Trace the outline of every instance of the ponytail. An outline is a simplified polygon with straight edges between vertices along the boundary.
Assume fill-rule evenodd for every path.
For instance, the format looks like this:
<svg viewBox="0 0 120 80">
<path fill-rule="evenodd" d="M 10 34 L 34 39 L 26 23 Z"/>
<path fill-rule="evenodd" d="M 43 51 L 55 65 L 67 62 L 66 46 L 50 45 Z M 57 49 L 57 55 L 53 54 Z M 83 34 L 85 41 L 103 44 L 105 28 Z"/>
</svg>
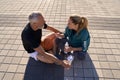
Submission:
<svg viewBox="0 0 120 80">
<path fill-rule="evenodd" d="M 83 17 L 81 17 L 81 20 L 78 24 L 78 29 L 77 33 L 78 33 L 83 29 L 88 29 L 88 22 L 87 18 Z"/>
</svg>

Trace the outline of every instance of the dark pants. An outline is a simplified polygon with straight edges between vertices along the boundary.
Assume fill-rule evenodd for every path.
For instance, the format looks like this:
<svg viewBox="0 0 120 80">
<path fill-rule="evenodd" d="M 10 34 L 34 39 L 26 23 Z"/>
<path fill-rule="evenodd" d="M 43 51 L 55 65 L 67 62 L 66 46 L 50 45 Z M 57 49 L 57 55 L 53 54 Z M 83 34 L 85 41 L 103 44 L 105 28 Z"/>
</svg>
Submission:
<svg viewBox="0 0 120 80">
<path fill-rule="evenodd" d="M 61 38 L 63 39 L 56 38 L 55 42 L 56 46 L 56 47 L 55 51 L 56 49 L 55 53 L 57 54 L 62 53 L 64 55 L 66 54 L 64 52 L 65 44 L 67 40 L 66 38 Z M 85 56 L 87 52 L 79 51 L 75 51 L 74 50 L 73 55 L 76 54 L 78 58 L 78 59 L 83 60 L 85 59 Z M 69 54 L 70 54 L 70 53 L 69 52 Z"/>
</svg>

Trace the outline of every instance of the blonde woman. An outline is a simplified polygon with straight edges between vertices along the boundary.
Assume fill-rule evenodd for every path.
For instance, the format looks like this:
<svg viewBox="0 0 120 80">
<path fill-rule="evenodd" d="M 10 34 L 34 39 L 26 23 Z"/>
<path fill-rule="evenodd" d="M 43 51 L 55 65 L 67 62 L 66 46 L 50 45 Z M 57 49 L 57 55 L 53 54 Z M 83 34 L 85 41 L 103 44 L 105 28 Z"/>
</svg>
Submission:
<svg viewBox="0 0 120 80">
<path fill-rule="evenodd" d="M 80 60 L 84 60 L 85 58 L 85 56 L 87 52 L 90 42 L 90 37 L 88 29 L 88 20 L 84 17 L 76 16 L 76 15 L 74 16 L 70 16 L 68 22 L 68 24 L 65 30 L 65 33 L 63 34 L 56 34 L 57 38 L 55 41 L 55 53 L 59 53 L 61 50 L 61 53 L 68 52 L 69 54 L 72 50 L 73 54 L 77 54 L 77 56 Z M 66 41 L 68 41 L 69 44 L 69 48 L 66 49 L 65 46 Z"/>
</svg>

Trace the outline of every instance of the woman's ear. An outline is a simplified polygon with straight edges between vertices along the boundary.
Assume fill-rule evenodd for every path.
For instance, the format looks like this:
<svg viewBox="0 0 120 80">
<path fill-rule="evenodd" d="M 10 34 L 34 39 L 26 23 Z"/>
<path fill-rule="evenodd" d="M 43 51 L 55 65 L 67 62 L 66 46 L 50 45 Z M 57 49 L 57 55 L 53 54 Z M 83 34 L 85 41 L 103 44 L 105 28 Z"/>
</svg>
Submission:
<svg viewBox="0 0 120 80">
<path fill-rule="evenodd" d="M 79 25 L 80 24 L 76 24 L 75 26 L 78 30 Z"/>
</svg>

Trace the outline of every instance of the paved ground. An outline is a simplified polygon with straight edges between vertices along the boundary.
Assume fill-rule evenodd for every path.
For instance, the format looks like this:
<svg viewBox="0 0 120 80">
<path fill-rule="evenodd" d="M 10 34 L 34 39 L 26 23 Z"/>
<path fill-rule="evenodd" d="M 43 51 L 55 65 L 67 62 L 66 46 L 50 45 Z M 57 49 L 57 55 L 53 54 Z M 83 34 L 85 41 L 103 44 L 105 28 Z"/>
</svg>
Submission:
<svg viewBox="0 0 120 80">
<path fill-rule="evenodd" d="M 28 61 L 28 56 L 26 52 L 24 50 L 22 46 L 21 39 L 20 35 L 22 30 L 27 22 L 27 17 L 30 13 L 34 11 L 38 11 L 43 13 L 46 20 L 49 25 L 53 26 L 62 31 L 64 31 L 64 29 L 67 23 L 67 20 L 71 14 L 78 14 L 82 16 L 86 16 L 88 18 L 91 37 L 91 44 L 89 50 L 89 55 L 87 55 L 87 59 L 85 61 L 81 61 L 75 60 L 71 69 L 69 70 L 65 70 L 65 80 L 120 80 L 120 0 L 0 0 L 0 80 L 22 80 L 27 61 Z M 48 32 L 44 30 L 44 34 L 47 34 Z"/>
</svg>

